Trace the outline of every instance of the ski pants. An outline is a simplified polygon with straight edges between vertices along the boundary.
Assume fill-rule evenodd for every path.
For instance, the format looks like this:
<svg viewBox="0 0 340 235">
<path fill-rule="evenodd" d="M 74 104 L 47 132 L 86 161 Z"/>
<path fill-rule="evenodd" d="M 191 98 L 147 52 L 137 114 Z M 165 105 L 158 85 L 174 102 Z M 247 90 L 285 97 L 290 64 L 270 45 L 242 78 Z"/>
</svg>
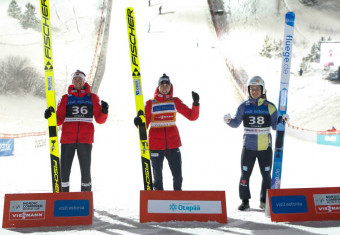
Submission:
<svg viewBox="0 0 340 235">
<path fill-rule="evenodd" d="M 264 202 L 266 201 L 266 193 L 267 189 L 270 189 L 271 183 L 271 179 L 272 157 L 272 149 L 270 146 L 267 150 L 259 151 L 255 151 L 249 150 L 243 147 L 241 158 L 241 177 L 239 187 L 239 196 L 243 200 L 252 198 L 251 197 L 249 186 L 250 182 L 250 177 L 252 173 L 253 168 L 257 157 L 262 177 L 262 182 L 260 198 L 261 201 Z"/>
<path fill-rule="evenodd" d="M 72 143 L 70 144 L 61 144 L 61 160 L 60 158 L 61 166 L 62 192 L 69 192 L 69 181 L 71 170 L 72 165 L 76 149 L 77 151 L 81 174 L 81 191 L 91 191 L 91 174 L 90 170 L 91 164 L 91 160 L 92 144 L 82 143 Z"/>
<path fill-rule="evenodd" d="M 182 166 L 181 153 L 179 148 L 174 148 L 176 149 L 158 150 L 150 150 L 151 161 L 154 180 L 153 182 L 153 186 L 154 190 L 164 190 L 163 187 L 163 175 L 162 175 L 164 156 L 168 161 L 168 162 L 173 178 L 173 189 L 176 190 L 182 190 L 182 180 L 183 182 L 182 173 Z"/>
</svg>

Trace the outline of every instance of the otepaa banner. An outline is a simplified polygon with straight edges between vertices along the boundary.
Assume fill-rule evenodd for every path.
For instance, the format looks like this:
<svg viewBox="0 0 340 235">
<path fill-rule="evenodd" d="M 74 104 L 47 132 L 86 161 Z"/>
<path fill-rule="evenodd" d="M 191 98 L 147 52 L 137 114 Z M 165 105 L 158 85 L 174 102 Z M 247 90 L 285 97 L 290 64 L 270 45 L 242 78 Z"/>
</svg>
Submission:
<svg viewBox="0 0 340 235">
<path fill-rule="evenodd" d="M 271 220 L 277 222 L 313 221 L 334 220 L 340 220 L 340 187 L 335 187 L 333 188 L 306 188 L 284 189 L 269 189 L 268 192 Z"/>
<path fill-rule="evenodd" d="M 3 156 L 12 156 L 14 151 L 14 139 L 0 139 L 0 157 Z"/>
<path fill-rule="evenodd" d="M 224 191 L 140 191 L 140 223 L 151 222 L 183 221 L 197 221 L 204 222 L 213 221 L 221 223 L 227 223 L 226 203 Z"/>
<path fill-rule="evenodd" d="M 92 192 L 71 192 L 69 193 L 44 193 L 10 194 L 5 194 L 3 221 L 2 228 L 9 228 L 34 227 L 51 226 L 61 226 L 84 225 L 91 225 L 93 216 L 93 196 Z"/>
</svg>

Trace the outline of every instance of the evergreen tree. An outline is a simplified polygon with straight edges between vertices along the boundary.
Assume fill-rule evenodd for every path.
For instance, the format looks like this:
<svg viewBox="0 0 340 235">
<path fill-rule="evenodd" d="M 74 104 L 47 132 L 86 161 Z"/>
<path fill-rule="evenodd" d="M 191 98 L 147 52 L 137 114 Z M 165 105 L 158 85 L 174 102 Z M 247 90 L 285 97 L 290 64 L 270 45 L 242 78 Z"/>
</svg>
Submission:
<svg viewBox="0 0 340 235">
<path fill-rule="evenodd" d="M 35 10 L 36 10 L 35 6 L 30 3 L 28 3 L 25 5 L 26 9 L 20 20 L 20 22 L 22 26 L 24 29 L 31 28 L 37 29 L 38 26 L 39 28 L 39 19 L 34 15 L 36 14 Z"/>
<path fill-rule="evenodd" d="M 271 43 L 270 39 L 268 35 L 266 35 L 264 42 L 263 47 L 260 53 L 258 53 L 262 56 L 269 58 L 273 57 L 272 56 L 271 54 L 273 46 L 272 45 L 272 41 Z"/>
<path fill-rule="evenodd" d="M 12 17 L 16 19 L 20 19 L 22 14 L 21 11 L 21 9 L 17 3 L 16 0 L 12 0 L 9 5 L 7 12 L 8 16 Z"/>
<path fill-rule="evenodd" d="M 278 57 L 282 57 L 282 48 L 283 44 L 282 40 L 276 41 L 274 39 L 273 47 L 274 45 L 273 51 L 275 52 L 274 56 L 278 58 Z"/>
</svg>

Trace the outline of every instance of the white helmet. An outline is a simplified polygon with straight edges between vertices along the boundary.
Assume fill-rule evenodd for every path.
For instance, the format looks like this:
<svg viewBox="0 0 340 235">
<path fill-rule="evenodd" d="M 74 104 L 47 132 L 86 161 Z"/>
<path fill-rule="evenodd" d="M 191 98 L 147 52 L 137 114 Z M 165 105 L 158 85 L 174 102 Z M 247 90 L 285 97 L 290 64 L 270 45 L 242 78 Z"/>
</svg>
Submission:
<svg viewBox="0 0 340 235">
<path fill-rule="evenodd" d="M 251 78 L 250 78 L 247 83 L 248 91 L 250 95 L 250 85 L 260 85 L 262 89 L 262 92 L 261 92 L 263 95 L 265 88 L 265 84 L 263 79 L 259 76 L 255 76 Z"/>
</svg>

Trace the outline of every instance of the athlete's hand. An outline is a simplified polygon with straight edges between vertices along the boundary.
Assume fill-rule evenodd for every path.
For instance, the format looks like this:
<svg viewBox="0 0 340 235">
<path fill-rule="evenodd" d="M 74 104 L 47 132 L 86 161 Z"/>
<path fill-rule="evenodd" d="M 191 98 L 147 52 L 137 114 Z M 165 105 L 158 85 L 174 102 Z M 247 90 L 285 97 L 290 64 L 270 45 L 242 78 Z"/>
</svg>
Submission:
<svg viewBox="0 0 340 235">
<path fill-rule="evenodd" d="M 192 92 L 193 104 L 194 106 L 198 106 L 199 104 L 199 97 L 198 93 L 197 93 L 193 91 Z"/>
<path fill-rule="evenodd" d="M 227 125 L 231 120 L 231 116 L 229 113 L 225 115 L 224 117 L 224 121 Z"/>
<path fill-rule="evenodd" d="M 142 125 L 142 123 L 143 123 L 141 118 L 138 116 L 137 115 L 134 119 L 134 123 L 136 127 L 140 127 L 138 126 Z"/>
<path fill-rule="evenodd" d="M 54 109 L 51 105 L 47 110 L 46 108 L 44 115 L 45 119 L 47 119 L 51 117 L 53 111 L 54 112 L 56 111 Z"/>
<path fill-rule="evenodd" d="M 109 107 L 108 103 L 102 100 L 101 102 L 102 112 L 102 113 L 107 114 L 108 113 L 108 109 Z"/>
</svg>

